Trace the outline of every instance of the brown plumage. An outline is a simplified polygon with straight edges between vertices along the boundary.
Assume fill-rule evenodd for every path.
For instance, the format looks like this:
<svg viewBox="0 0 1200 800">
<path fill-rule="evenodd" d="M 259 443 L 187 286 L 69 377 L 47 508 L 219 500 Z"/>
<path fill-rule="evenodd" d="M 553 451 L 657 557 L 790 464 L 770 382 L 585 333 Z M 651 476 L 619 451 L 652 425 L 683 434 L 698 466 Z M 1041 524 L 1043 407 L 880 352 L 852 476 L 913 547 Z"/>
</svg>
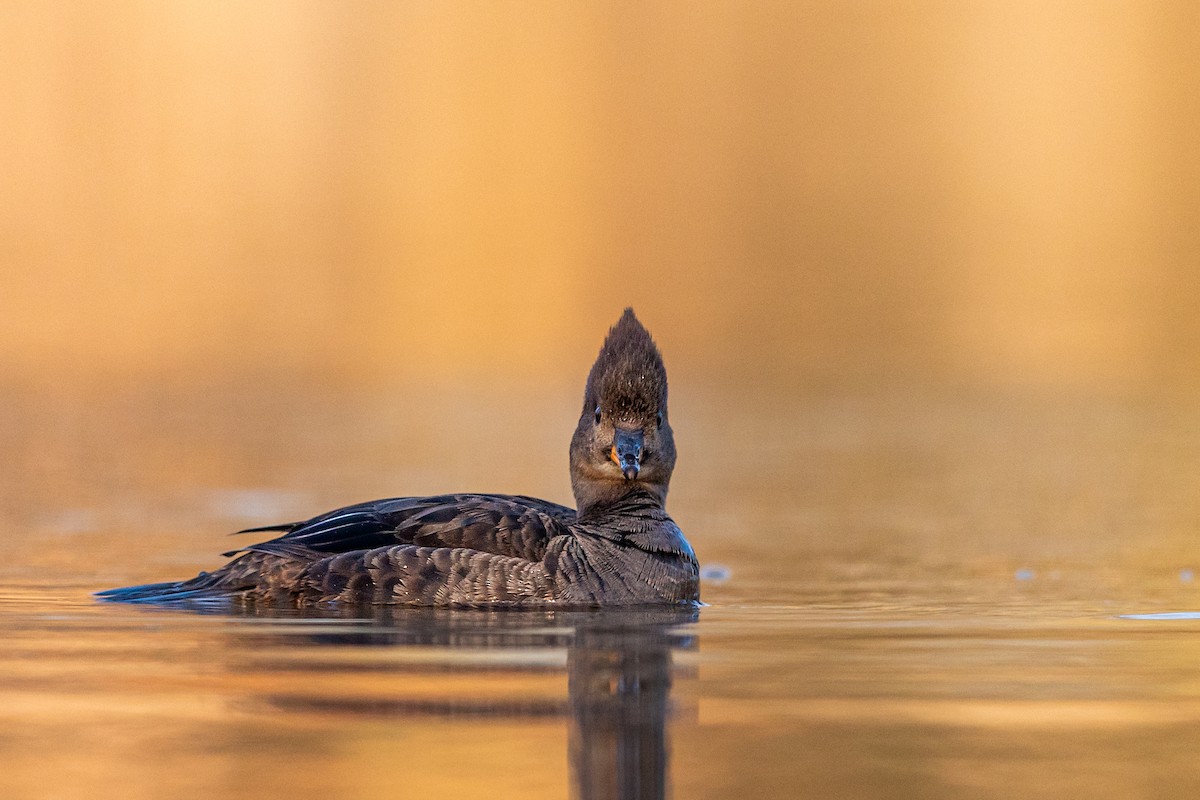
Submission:
<svg viewBox="0 0 1200 800">
<path fill-rule="evenodd" d="M 161 603 L 240 600 L 276 604 L 348 603 L 435 606 L 573 606 L 698 602 L 698 565 L 692 549 L 664 507 L 676 452 L 667 414 L 667 380 L 661 357 L 649 334 L 629 308 L 610 331 L 586 382 L 583 410 L 570 447 L 571 478 L 578 510 L 530 497 L 489 494 L 462 494 L 380 500 L 339 509 L 303 522 L 247 530 L 283 532 L 277 538 L 225 554 L 235 558 L 221 568 L 186 581 L 123 588 L 97 593 L 104 600 Z"/>
</svg>

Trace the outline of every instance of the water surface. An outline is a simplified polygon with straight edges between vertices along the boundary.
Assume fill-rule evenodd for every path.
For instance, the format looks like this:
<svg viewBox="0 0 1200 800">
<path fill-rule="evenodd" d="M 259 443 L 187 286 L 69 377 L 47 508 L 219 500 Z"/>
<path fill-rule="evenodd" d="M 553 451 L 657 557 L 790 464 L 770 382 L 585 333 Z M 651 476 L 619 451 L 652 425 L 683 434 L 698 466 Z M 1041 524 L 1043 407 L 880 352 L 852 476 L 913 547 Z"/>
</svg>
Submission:
<svg viewBox="0 0 1200 800">
<path fill-rule="evenodd" d="M 10 460 L 2 484 L 8 553 L 0 577 L 0 794 L 6 797 L 660 797 L 1145 797 L 1185 795 L 1200 786 L 1200 597 L 1195 582 L 1200 414 L 1172 399 L 843 393 L 760 403 L 744 414 L 704 396 L 680 397 L 673 415 L 682 454 L 669 508 L 691 537 L 705 566 L 704 607 L 696 611 L 572 613 L 403 610 L 225 613 L 98 604 L 89 592 L 108 586 L 189 575 L 219 563 L 226 532 L 248 524 L 284 521 L 369 497 L 451 490 L 525 491 L 567 501 L 565 453 L 575 402 L 556 396 L 440 397 L 332 390 L 287 403 L 273 393 L 212 391 L 12 391 L 0 435 Z"/>
</svg>

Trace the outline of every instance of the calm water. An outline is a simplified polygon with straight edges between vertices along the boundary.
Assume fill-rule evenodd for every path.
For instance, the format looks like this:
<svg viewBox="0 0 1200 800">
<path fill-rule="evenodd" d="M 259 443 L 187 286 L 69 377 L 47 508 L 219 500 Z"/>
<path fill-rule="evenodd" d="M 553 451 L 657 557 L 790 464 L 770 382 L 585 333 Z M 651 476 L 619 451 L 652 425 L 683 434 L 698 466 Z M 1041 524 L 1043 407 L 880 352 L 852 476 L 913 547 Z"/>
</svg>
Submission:
<svg viewBox="0 0 1200 800">
<path fill-rule="evenodd" d="M 661 797 L 1182 797 L 1200 786 L 1200 612 L 1200 500 L 1200 414 L 1189 403 L 1163 398 L 992 396 L 909 392 L 738 400 L 675 392 L 681 457 L 670 505 L 706 565 L 705 607 L 696 612 L 572 613 L 393 610 L 346 614 L 243 616 L 96 604 L 88 593 L 107 586 L 184 576 L 219 563 L 230 529 L 299 517 L 370 497 L 460 489 L 528 492 L 568 500 L 565 460 L 577 398 L 463 391 L 453 401 L 398 392 L 269 392 L 234 383 L 197 390 L 9 390 L 0 438 L 8 463 L 0 483 L 7 553 L 0 577 L 0 797 Z"/>
</svg>

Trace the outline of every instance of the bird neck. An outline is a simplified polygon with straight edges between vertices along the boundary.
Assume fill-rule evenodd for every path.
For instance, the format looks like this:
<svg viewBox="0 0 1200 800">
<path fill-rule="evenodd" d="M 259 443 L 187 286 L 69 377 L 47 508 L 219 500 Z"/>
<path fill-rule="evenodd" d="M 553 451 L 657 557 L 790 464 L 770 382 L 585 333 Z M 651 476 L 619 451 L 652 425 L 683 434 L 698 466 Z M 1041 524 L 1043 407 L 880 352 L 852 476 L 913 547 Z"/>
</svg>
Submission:
<svg viewBox="0 0 1200 800">
<path fill-rule="evenodd" d="M 665 508 L 666 487 L 638 482 L 604 482 L 590 481 L 583 484 L 576 484 L 574 488 L 577 502 L 577 517 L 583 521 L 591 521 L 610 516 L 637 516 L 653 518 L 666 517 Z"/>
</svg>

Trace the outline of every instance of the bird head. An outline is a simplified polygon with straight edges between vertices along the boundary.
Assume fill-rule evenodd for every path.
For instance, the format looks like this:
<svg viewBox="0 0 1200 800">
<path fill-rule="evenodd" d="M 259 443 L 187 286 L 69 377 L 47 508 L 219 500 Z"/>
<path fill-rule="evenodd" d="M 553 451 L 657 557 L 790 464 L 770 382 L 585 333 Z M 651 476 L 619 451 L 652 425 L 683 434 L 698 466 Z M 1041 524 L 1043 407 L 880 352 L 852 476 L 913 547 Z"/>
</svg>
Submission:
<svg viewBox="0 0 1200 800">
<path fill-rule="evenodd" d="M 618 500 L 636 491 L 644 491 L 664 503 L 676 458 L 675 446 L 667 409 L 667 377 L 661 356 L 649 333 L 637 319 L 632 309 L 627 309 L 610 331 L 587 378 L 583 408 L 570 448 L 572 484 L 580 515 Z"/>
</svg>

